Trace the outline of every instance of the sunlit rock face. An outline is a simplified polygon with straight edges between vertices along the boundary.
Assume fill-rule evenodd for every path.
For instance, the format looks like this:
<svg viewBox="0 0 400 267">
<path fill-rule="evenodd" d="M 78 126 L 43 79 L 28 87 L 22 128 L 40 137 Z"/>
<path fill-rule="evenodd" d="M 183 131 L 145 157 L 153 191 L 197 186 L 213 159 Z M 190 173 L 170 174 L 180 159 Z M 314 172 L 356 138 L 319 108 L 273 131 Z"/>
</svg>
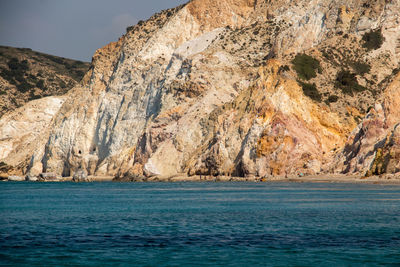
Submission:
<svg viewBox="0 0 400 267">
<path fill-rule="evenodd" d="M 27 104 L 11 113 L 4 115 L 0 120 L 0 175 L 10 175 L 26 173 L 31 157 L 32 153 L 39 153 L 43 155 L 45 145 L 49 137 L 49 127 L 53 118 L 65 101 L 65 97 L 45 97 L 40 99 L 29 102 Z M 38 172 L 43 171 L 39 161 L 37 165 Z"/>
<path fill-rule="evenodd" d="M 400 1 L 274 1 L 232 0 L 210 1 L 199 0 L 155 15 L 148 20 L 128 28 L 127 33 L 116 42 L 98 50 L 93 57 L 92 66 L 80 85 L 67 94 L 62 105 L 46 124 L 46 142 L 37 142 L 37 149 L 25 153 L 30 159 L 23 172 L 51 172 L 72 177 L 79 169 L 91 175 L 112 175 L 118 177 L 136 177 L 188 175 L 282 176 L 316 174 L 337 172 L 362 174 L 399 171 L 396 164 L 398 145 L 396 124 L 400 122 L 398 99 L 399 90 L 397 73 L 400 59 Z M 319 66 L 314 70 L 306 69 L 305 78 L 293 59 L 303 54 L 319 62 Z M 380 157 L 390 157 L 388 163 L 378 168 Z M 382 143 L 380 153 L 374 146 Z M 8 156 L 2 153 L 5 163 Z"/>
<path fill-rule="evenodd" d="M 378 175 L 386 173 L 396 173 L 400 172 L 400 141 L 399 137 L 400 131 L 400 74 L 398 74 L 388 86 L 378 102 L 371 110 L 349 137 L 344 148 L 337 158 L 335 163 L 334 170 L 346 173 L 357 173 L 371 175 Z"/>
</svg>

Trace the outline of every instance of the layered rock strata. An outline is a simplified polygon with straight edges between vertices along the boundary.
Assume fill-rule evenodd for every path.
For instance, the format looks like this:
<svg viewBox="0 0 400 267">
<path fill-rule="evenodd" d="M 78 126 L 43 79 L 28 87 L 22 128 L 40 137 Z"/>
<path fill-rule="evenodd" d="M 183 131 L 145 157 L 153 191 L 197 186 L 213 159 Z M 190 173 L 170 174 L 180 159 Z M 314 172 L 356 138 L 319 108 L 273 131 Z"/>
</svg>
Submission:
<svg viewBox="0 0 400 267">
<path fill-rule="evenodd" d="M 13 149 L 0 159 L 8 165 L 16 165 L 9 155 L 13 153 L 21 158 L 30 158 L 29 164 L 20 170 L 33 176 L 43 172 L 52 172 L 65 176 L 73 176 L 79 169 L 90 175 L 111 175 L 126 179 L 140 179 L 148 177 L 168 178 L 183 175 L 198 175 L 260 177 L 336 173 L 378 174 L 387 172 L 398 173 L 398 158 L 399 88 L 398 75 L 400 55 L 400 1 L 308 1 L 196 0 L 174 9 L 164 11 L 137 25 L 128 28 L 128 32 L 116 42 L 98 50 L 93 58 L 92 66 L 81 84 L 67 94 L 62 105 L 44 128 L 46 142 L 37 142 L 35 151 Z"/>
</svg>

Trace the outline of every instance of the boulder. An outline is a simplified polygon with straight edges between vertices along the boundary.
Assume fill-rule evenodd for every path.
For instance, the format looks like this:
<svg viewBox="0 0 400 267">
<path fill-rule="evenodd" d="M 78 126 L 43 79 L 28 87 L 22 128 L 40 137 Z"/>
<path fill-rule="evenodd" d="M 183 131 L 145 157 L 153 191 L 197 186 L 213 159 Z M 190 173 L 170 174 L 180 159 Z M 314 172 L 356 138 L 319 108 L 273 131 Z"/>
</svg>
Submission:
<svg viewBox="0 0 400 267">
<path fill-rule="evenodd" d="M 54 173 L 40 173 L 38 179 L 38 181 L 58 181 L 61 179 Z"/>
<path fill-rule="evenodd" d="M 38 176 L 33 175 L 29 174 L 25 176 L 25 181 L 38 181 Z"/>
<path fill-rule="evenodd" d="M 75 182 L 91 182 L 92 180 L 88 177 L 87 173 L 83 169 L 79 169 L 78 171 L 74 173 L 72 181 Z"/>
<path fill-rule="evenodd" d="M 8 176 L 8 181 L 22 181 L 26 180 L 24 178 L 19 176 L 11 175 L 12 176 Z"/>
</svg>

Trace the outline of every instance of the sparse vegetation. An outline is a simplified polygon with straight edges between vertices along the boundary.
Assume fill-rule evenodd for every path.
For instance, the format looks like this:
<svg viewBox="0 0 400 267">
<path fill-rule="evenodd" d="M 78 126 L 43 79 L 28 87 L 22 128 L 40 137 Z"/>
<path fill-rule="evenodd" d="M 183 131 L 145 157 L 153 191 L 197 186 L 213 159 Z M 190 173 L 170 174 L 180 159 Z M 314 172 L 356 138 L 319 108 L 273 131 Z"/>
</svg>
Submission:
<svg viewBox="0 0 400 267">
<path fill-rule="evenodd" d="M 135 26 L 130 26 L 126 28 L 126 33 L 130 33 L 128 32 L 133 31 Z"/>
<path fill-rule="evenodd" d="M 34 85 L 31 84 L 25 81 L 22 81 L 21 83 L 17 85 L 18 92 L 19 91 L 23 93 L 27 92 L 31 89 L 34 88 Z"/>
<path fill-rule="evenodd" d="M 24 72 L 28 70 L 29 70 L 28 60 L 22 60 L 21 62 L 16 58 L 14 57 L 10 59 L 7 64 L 9 68 L 11 71 Z"/>
<path fill-rule="evenodd" d="M 316 71 L 321 72 L 322 70 L 320 66 L 320 64 L 318 60 L 312 57 L 305 54 L 297 54 L 295 58 L 292 61 L 293 67 L 294 69 L 297 73 L 299 78 L 303 80 L 309 80 L 312 78 L 316 77 Z"/>
<path fill-rule="evenodd" d="M 351 66 L 356 73 L 360 75 L 363 75 L 370 72 L 371 68 L 369 64 L 361 62 L 356 62 L 358 61 L 351 63 Z"/>
<path fill-rule="evenodd" d="M 326 58 L 326 59 L 330 59 L 330 55 L 324 50 L 322 52 L 322 56 Z"/>
<path fill-rule="evenodd" d="M 287 65 L 283 65 L 279 67 L 278 73 L 281 74 L 279 73 L 290 71 L 290 67 Z"/>
<path fill-rule="evenodd" d="M 361 92 L 367 89 L 359 84 L 358 83 L 357 78 L 355 73 L 351 73 L 350 71 L 341 69 L 343 70 L 339 71 L 336 78 L 335 87 L 341 89 L 343 93 L 353 96 L 354 92 L 355 93 Z"/>
<path fill-rule="evenodd" d="M 338 101 L 339 99 L 340 98 L 336 95 L 330 95 L 327 100 L 328 103 L 334 103 Z"/>
<path fill-rule="evenodd" d="M 43 91 L 44 87 L 44 82 L 41 78 L 36 84 L 36 87 L 42 89 Z"/>
<path fill-rule="evenodd" d="M 301 85 L 301 86 L 303 90 L 304 94 L 313 100 L 321 103 L 322 97 L 317 88 L 315 83 L 309 84 L 311 83 L 307 83 L 300 81 L 297 82 Z"/>
<path fill-rule="evenodd" d="M 43 56 L 52 61 L 58 64 L 66 64 L 63 59 L 63 58 L 58 57 L 46 54 L 43 54 Z"/>
<path fill-rule="evenodd" d="M 39 99 L 43 96 L 37 95 L 35 95 L 32 90 L 29 96 L 29 101 L 36 100 L 37 99 Z"/>
<path fill-rule="evenodd" d="M 20 62 L 17 58 L 13 57 L 8 61 L 7 65 L 9 69 L 3 68 L 2 67 L 0 75 L 4 78 L 4 79 L 8 81 L 12 84 L 16 85 L 19 83 L 25 82 L 26 83 L 24 76 L 27 70 L 29 70 L 29 66 L 27 60 L 24 60 Z"/>
<path fill-rule="evenodd" d="M 65 82 L 61 80 L 59 83 L 59 86 L 64 89 L 64 88 L 68 87 L 67 86 Z"/>
<path fill-rule="evenodd" d="M 81 80 L 84 74 L 89 67 L 89 63 L 58 57 L 37 52 L 27 48 L 17 48 L 0 46 L 0 75 L 6 82 L 3 88 L 0 88 L 0 98 L 9 100 L 0 102 L 0 117 L 7 111 L 12 110 L 28 101 L 50 95 L 63 95 L 79 81 Z M 53 77 L 59 77 L 55 81 Z M 54 80 L 52 83 L 50 79 Z"/>
<path fill-rule="evenodd" d="M 84 72 L 80 70 L 76 70 L 75 72 L 76 76 L 81 77 L 81 79 L 84 75 Z"/>
<path fill-rule="evenodd" d="M 375 50 L 381 47 L 383 43 L 384 39 L 384 38 L 381 32 L 381 29 L 375 29 L 377 30 L 372 30 L 364 34 L 362 38 L 363 42 L 363 47 L 367 49 L 368 51 L 373 50 Z"/>
</svg>

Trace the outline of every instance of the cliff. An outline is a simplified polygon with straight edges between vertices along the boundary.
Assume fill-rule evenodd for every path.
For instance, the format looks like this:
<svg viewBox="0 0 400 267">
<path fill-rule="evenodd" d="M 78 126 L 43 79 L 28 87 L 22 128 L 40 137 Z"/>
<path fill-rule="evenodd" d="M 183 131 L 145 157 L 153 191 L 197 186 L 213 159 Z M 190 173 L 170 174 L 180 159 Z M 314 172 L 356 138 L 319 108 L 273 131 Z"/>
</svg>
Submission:
<svg viewBox="0 0 400 267">
<path fill-rule="evenodd" d="M 154 176 L 164 178 L 180 175 L 213 175 L 256 176 L 260 177 L 336 173 L 378 174 L 399 172 L 398 159 L 399 88 L 400 52 L 400 1 L 375 1 L 361 0 L 339 1 L 284 1 L 226 0 L 216 1 L 194 0 L 185 5 L 156 14 L 148 20 L 128 28 L 127 33 L 116 42 L 98 50 L 93 58 L 92 65 L 80 84 L 64 96 L 62 105 L 43 128 L 44 135 L 40 135 L 34 150 L 16 149 L 21 142 L 16 136 L 10 135 L 7 140 L 14 144 L 0 159 L 10 168 L 20 164 L 22 172 L 37 175 L 41 172 L 52 172 L 69 177 L 82 168 L 92 175 L 110 175 L 126 179 L 141 179 Z M 12 120 L 8 117 L 0 119 L 0 130 L 8 126 Z M 3 133 L 0 146 L 5 142 Z"/>
</svg>

